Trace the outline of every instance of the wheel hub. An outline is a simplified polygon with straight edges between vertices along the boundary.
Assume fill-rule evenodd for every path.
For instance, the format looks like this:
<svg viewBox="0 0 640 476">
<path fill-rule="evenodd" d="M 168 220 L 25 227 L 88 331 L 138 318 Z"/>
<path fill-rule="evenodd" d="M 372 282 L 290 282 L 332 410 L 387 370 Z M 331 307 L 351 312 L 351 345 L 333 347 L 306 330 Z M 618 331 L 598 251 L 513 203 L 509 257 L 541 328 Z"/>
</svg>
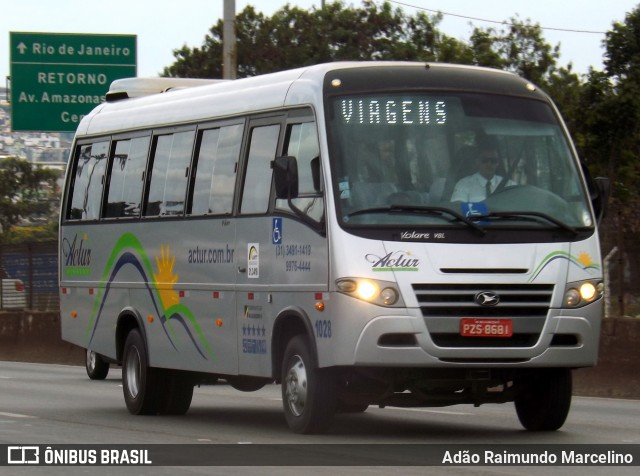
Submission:
<svg viewBox="0 0 640 476">
<path fill-rule="evenodd" d="M 87 366 L 91 371 L 95 370 L 96 366 L 96 353 L 90 350 L 87 350 L 86 356 Z"/>
<path fill-rule="evenodd" d="M 304 410 L 307 398 L 307 378 L 306 369 L 302 360 L 299 356 L 295 356 L 290 367 L 286 377 L 286 397 L 288 405 L 292 413 L 296 416 L 301 416 Z"/>
<path fill-rule="evenodd" d="M 137 348 L 133 347 L 127 356 L 126 367 L 126 373 L 127 389 L 132 398 L 136 398 L 140 389 L 140 357 Z"/>
</svg>

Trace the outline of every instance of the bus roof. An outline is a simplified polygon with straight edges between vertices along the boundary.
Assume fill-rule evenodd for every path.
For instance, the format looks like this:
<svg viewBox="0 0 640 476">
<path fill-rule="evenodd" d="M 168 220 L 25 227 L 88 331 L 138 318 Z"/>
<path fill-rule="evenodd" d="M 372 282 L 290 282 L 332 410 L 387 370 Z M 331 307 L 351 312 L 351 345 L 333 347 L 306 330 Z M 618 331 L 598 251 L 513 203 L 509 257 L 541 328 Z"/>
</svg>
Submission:
<svg viewBox="0 0 640 476">
<path fill-rule="evenodd" d="M 486 78 L 485 84 L 493 84 L 488 88 L 504 92 L 506 84 L 512 87 L 516 82 L 521 89 L 527 82 L 514 74 L 495 69 L 437 63 L 395 62 L 336 62 L 317 65 L 230 81 L 210 80 L 182 80 L 178 78 L 168 78 L 132 79 L 118 80 L 111 85 L 109 101 L 100 105 L 83 118 L 76 132 L 77 136 L 100 134 L 228 117 L 241 114 L 273 110 L 286 106 L 321 104 L 323 82 L 326 74 L 332 71 L 372 68 L 391 70 L 408 67 L 433 70 L 440 84 L 452 84 L 464 78 L 464 83 L 477 85 L 477 78 Z"/>
</svg>

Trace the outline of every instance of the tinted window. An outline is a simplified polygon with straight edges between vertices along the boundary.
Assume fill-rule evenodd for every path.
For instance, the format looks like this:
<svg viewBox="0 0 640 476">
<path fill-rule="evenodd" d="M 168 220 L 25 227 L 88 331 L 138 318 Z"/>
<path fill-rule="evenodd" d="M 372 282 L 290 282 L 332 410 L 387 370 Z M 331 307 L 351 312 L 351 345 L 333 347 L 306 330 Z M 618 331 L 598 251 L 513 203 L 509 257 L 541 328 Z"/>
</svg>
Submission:
<svg viewBox="0 0 640 476">
<path fill-rule="evenodd" d="M 229 214 L 232 210 L 236 171 L 236 167 L 241 145 L 243 125 L 233 125 L 215 129 L 206 130 L 201 133 L 191 213 L 196 214 Z"/>
<path fill-rule="evenodd" d="M 320 221 L 323 215 L 324 207 L 323 199 L 321 195 L 320 163 L 319 158 L 319 148 L 315 121 L 298 124 L 292 124 L 288 126 L 285 141 L 285 148 L 284 155 L 296 157 L 298 166 L 299 188 L 299 196 L 293 200 L 294 206 L 317 221 Z M 276 201 L 276 208 L 289 209 L 288 200 L 280 199 Z"/>
<path fill-rule="evenodd" d="M 75 165 L 72 196 L 67 218 L 72 219 L 91 220 L 99 218 L 104 179 L 104 173 L 108 155 L 109 141 L 98 142 L 98 143 L 83 145 L 78 147 L 75 159 Z"/>
<path fill-rule="evenodd" d="M 188 172 L 194 136 L 194 131 L 157 136 L 147 206 L 145 212 L 145 216 L 156 216 L 179 215 L 183 213 L 185 196 L 188 180 Z"/>
<path fill-rule="evenodd" d="M 332 168 L 341 222 L 345 225 L 391 225 L 458 226 L 444 213 L 424 213 L 424 207 L 446 208 L 466 216 L 482 216 L 494 213 L 511 214 L 510 218 L 479 222 L 480 226 L 495 228 L 549 228 L 548 222 L 531 218 L 531 213 L 546 215 L 571 226 L 593 226 L 593 221 L 568 140 L 550 105 L 542 101 L 493 94 L 442 92 L 431 91 L 423 93 L 380 93 L 332 98 L 329 128 Z M 405 213 L 381 213 L 375 210 L 392 208 L 396 205 L 403 206 Z"/>
<path fill-rule="evenodd" d="M 105 211 L 105 217 L 139 217 L 143 182 L 143 175 L 146 165 L 150 137 L 132 139 L 115 142 L 114 155 L 112 160 L 110 181 L 107 204 Z"/>
<path fill-rule="evenodd" d="M 271 164 L 275 157 L 280 127 L 279 125 L 270 125 L 268 126 L 256 127 L 252 129 L 247 168 L 244 185 L 241 209 L 241 213 L 246 214 L 266 213 L 268 209 L 268 199 L 270 194 L 272 173 Z"/>
</svg>

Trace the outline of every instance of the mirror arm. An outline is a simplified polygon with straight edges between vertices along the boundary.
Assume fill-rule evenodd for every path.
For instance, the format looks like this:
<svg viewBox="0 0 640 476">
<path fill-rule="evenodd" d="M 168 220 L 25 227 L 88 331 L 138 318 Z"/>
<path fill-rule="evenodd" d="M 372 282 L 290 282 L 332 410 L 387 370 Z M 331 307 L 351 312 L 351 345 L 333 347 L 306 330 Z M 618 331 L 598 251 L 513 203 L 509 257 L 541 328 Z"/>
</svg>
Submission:
<svg viewBox="0 0 640 476">
<path fill-rule="evenodd" d="M 294 212 L 294 214 L 313 229 L 325 236 L 324 217 L 319 223 L 311 218 L 301 210 L 294 204 L 290 195 L 287 200 L 288 207 Z"/>
</svg>

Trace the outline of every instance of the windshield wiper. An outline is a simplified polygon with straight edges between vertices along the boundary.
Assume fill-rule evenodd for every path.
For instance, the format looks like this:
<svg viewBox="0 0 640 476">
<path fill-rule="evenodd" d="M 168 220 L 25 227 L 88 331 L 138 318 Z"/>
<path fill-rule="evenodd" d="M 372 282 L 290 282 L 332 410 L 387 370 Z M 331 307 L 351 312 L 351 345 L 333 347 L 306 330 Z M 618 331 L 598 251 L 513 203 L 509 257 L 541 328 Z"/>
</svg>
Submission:
<svg viewBox="0 0 640 476">
<path fill-rule="evenodd" d="M 443 207 L 421 206 L 398 204 L 394 204 L 387 207 L 380 207 L 363 209 L 355 211 L 347 215 L 347 218 L 365 214 L 382 214 L 405 213 L 425 214 L 435 216 L 440 216 L 447 215 L 454 218 L 453 222 L 459 222 L 463 223 L 475 231 L 483 235 L 486 234 L 486 230 L 456 211 Z"/>
<path fill-rule="evenodd" d="M 497 219 L 514 220 L 520 220 L 539 221 L 543 220 L 556 226 L 556 227 L 574 235 L 574 236 L 578 234 L 578 230 L 575 228 L 545 213 L 534 211 L 512 211 L 510 212 L 492 212 L 488 214 L 480 215 L 474 215 L 468 218 L 475 220 Z"/>
</svg>

